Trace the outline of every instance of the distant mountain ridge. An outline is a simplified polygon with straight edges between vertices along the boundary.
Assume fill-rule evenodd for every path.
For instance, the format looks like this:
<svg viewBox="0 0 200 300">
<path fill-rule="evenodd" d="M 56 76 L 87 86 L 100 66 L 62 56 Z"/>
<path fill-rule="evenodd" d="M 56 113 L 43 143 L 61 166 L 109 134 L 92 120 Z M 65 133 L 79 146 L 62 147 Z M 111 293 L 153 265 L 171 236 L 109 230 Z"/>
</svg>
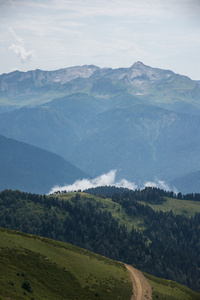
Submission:
<svg viewBox="0 0 200 300">
<path fill-rule="evenodd" d="M 0 136 L 0 190 L 8 189 L 19 190 L 29 192 L 44 194 L 49 192 L 53 185 L 62 185 L 66 183 L 73 183 L 75 180 L 87 177 L 87 175 L 57 155 L 41 149 L 31 146 L 30 145 Z"/>
<path fill-rule="evenodd" d="M 98 67 L 92 65 L 90 66 L 74 67 L 62 69 L 55 71 L 43 71 L 38 69 L 33 71 L 24 72 L 16 71 L 6 74 L 0 75 L 0 103 L 4 104 L 13 105 L 22 105 L 26 104 L 26 100 L 30 104 L 34 103 L 39 103 L 37 98 L 40 97 L 45 99 L 41 102 L 46 101 L 50 98 L 49 92 L 56 96 L 55 90 L 58 94 L 60 86 L 61 86 L 60 94 L 62 95 L 62 89 L 65 84 L 70 81 L 80 77 L 82 78 L 86 78 L 92 75 L 94 71 L 98 69 Z"/>
<path fill-rule="evenodd" d="M 19 83 L 26 82 L 30 82 L 36 85 L 34 87 L 40 87 L 57 83 L 63 84 L 74 79 L 78 77 L 86 78 L 92 75 L 94 71 L 100 69 L 94 65 L 86 66 L 88 65 L 80 67 L 79 66 L 56 70 L 57 71 L 44 71 L 37 69 L 32 71 L 24 72 L 20 71 L 16 71 L 6 74 L 0 75 L 0 85 L 1 91 L 12 93 L 12 91 L 15 90 L 16 92 L 22 90 L 26 87 Z M 32 86 L 25 86 L 31 90 Z M 10 87 L 12 84 L 13 90 Z"/>
<path fill-rule="evenodd" d="M 164 70 L 147 66 L 140 62 L 136 62 L 129 68 L 101 68 L 91 65 L 80 66 L 52 71 L 44 71 L 38 70 L 26 72 L 15 72 L 0 75 L 0 134 L 58 154 L 91 176 L 96 176 L 114 169 L 118 170 L 117 175 L 119 179 L 125 178 L 136 183 L 140 187 L 147 181 L 163 180 L 179 189 L 183 189 L 182 178 L 187 182 L 187 177 L 191 174 L 197 174 L 200 169 L 199 153 L 200 145 L 199 129 L 200 125 L 200 84 L 186 76 L 179 75 L 169 70 Z M 194 192 L 199 192 L 199 181 L 195 179 Z M 190 186 L 186 184 L 183 192 L 190 191 Z"/>
<path fill-rule="evenodd" d="M 44 103 L 57 97 L 78 92 L 82 92 L 95 95 L 105 93 L 108 95 L 120 92 L 127 92 L 132 95 L 135 95 L 142 99 L 146 99 L 148 103 L 150 100 L 152 104 L 161 106 L 166 105 L 170 102 L 170 105 L 178 104 L 182 106 L 187 103 L 190 98 L 190 105 L 199 107 L 199 103 L 196 103 L 200 95 L 200 82 L 192 80 L 188 77 L 179 75 L 169 70 L 164 70 L 147 66 L 140 62 L 136 62 L 129 68 L 120 68 L 116 69 L 106 68 L 102 68 L 92 65 L 77 66 L 53 71 L 47 71 L 37 70 L 25 72 L 16 71 L 6 74 L 0 75 L 0 103 L 2 106 L 17 105 L 36 105 Z"/>
</svg>

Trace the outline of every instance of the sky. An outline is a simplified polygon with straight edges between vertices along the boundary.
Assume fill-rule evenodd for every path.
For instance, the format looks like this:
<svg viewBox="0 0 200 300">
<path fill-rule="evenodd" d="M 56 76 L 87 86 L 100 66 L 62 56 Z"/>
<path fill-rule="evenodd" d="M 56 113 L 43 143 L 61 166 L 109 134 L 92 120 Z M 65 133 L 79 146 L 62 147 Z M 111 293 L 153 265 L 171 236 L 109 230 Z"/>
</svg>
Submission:
<svg viewBox="0 0 200 300">
<path fill-rule="evenodd" d="M 88 65 L 92 64 L 101 67 L 109 67 L 113 68 L 130 67 L 136 62 L 140 61 L 149 66 L 158 68 L 171 70 L 182 75 L 186 75 L 195 80 L 200 80 L 200 0 L 89 0 L 0 0 L 0 74 L 11 72 L 15 70 L 25 71 L 38 69 L 45 70 L 55 70 L 80 65 Z"/>
</svg>

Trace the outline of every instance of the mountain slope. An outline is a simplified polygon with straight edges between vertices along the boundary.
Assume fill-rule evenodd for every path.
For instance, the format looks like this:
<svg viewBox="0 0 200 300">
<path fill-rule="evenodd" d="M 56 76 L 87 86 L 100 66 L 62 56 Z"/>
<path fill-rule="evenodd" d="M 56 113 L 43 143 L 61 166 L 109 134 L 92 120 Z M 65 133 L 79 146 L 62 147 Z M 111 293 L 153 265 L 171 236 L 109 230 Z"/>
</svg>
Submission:
<svg viewBox="0 0 200 300">
<path fill-rule="evenodd" d="M 7 299 L 7 297 L 12 297 L 12 299 L 68 299 L 106 299 L 111 300 L 120 297 L 129 300 L 132 292 L 132 287 L 129 276 L 124 265 L 80 248 L 68 244 L 55 241 L 41 237 L 34 236 L 0 228 L 0 246 L 1 262 L 0 275 L 1 279 L 0 284 L 0 299 Z"/>
<path fill-rule="evenodd" d="M 81 299 L 121 299 L 130 299 L 132 291 L 131 283 L 128 273 L 125 269 L 124 264 L 110 260 L 96 254 L 71 245 L 40 237 L 0 228 L 0 244 L 1 262 L 0 277 L 1 275 L 0 288 L 1 292 L 0 299 L 3 300 L 9 297 L 20 299 L 75 299 L 74 297 Z M 179 299 L 183 300 L 200 299 L 200 295 L 181 285 L 174 282 L 154 277 L 145 273 L 145 277 L 147 277 L 153 288 L 153 299 Z M 151 299 L 148 293 L 148 299 Z M 135 293 L 135 285 L 133 289 Z"/>
<path fill-rule="evenodd" d="M 96 80 L 99 78 L 107 79 L 111 80 L 113 86 L 120 88 L 120 89 L 138 97 L 144 100 L 148 103 L 179 112 L 199 114 L 200 105 L 199 101 L 200 93 L 200 86 L 198 81 L 191 80 L 189 77 L 180 75 L 168 70 L 164 70 L 144 65 L 142 62 L 135 62 L 130 68 L 108 69 L 102 69 L 96 70 L 90 79 L 95 78 Z"/>
<path fill-rule="evenodd" d="M 57 155 L 41 149 L 31 146 L 30 145 L 0 136 L 0 189 L 17 189 L 19 190 L 37 193 L 48 193 L 52 186 L 53 185 L 61 185 L 74 182 L 76 180 L 87 176 L 87 175 Z"/>
<path fill-rule="evenodd" d="M 7 74 L 0 75 L 0 105 L 17 105 L 40 104 L 51 100 L 59 96 L 73 93 L 79 91 L 86 91 L 93 94 L 108 95 L 115 94 L 120 91 L 127 92 L 145 99 L 152 104 L 161 106 L 170 109 L 170 106 L 179 111 L 183 108 L 182 112 L 186 112 L 185 107 L 191 108 L 193 113 L 199 108 L 200 85 L 198 81 L 191 80 L 190 78 L 176 74 L 169 70 L 164 70 L 144 65 L 142 62 L 136 62 L 129 68 L 121 68 L 117 69 L 105 68 L 101 68 L 91 65 L 80 66 L 62 69 L 54 71 L 46 71 L 38 70 L 26 72 L 21 72 L 17 71 Z"/>
<path fill-rule="evenodd" d="M 91 66 L 74 67 L 51 72 L 38 70 L 24 73 L 18 72 L 0 75 L 0 109 L 1 113 L 0 124 L 0 134 L 53 152 L 61 156 L 92 176 L 98 176 L 113 169 L 117 169 L 117 179 L 125 178 L 136 183 L 139 187 L 143 187 L 145 182 L 159 180 L 166 181 L 179 189 L 184 186 L 179 181 L 186 182 L 184 191 L 191 191 L 186 175 L 200 171 L 199 151 L 200 147 L 200 136 L 198 130 L 200 126 L 200 86 L 199 82 L 172 72 L 172 71 L 149 67 L 138 61 L 129 68 L 114 69 Z M 195 176 L 194 180 L 199 181 Z"/>
<path fill-rule="evenodd" d="M 24 108 L 0 115 L 0 133 L 4 135 L 33 145 L 57 153 L 87 173 L 96 176 L 114 169 L 119 170 L 117 174 L 118 178 L 125 178 L 134 182 L 140 186 L 146 181 L 153 181 L 157 178 L 170 182 L 181 176 L 199 168 L 200 170 L 199 155 L 200 137 L 197 130 L 200 126 L 200 117 L 177 113 L 142 103 L 134 96 L 123 94 L 107 99 L 96 98 L 82 93 L 78 93 L 56 99 L 44 105 L 32 108 Z"/>
<path fill-rule="evenodd" d="M 200 167 L 198 158 L 199 154 L 200 137 L 197 131 L 200 125 L 200 117 L 180 114 L 152 106 L 142 105 L 139 104 L 116 108 L 97 115 L 95 119 L 91 120 L 90 127 L 94 129 L 76 146 L 72 155 L 67 158 L 86 172 L 87 169 L 95 176 L 113 169 L 119 170 L 117 174 L 118 178 L 124 178 L 136 182 L 140 186 L 146 181 L 153 181 L 157 178 L 170 182 L 169 181 Z"/>
<path fill-rule="evenodd" d="M 64 152 L 72 151 L 73 147 L 79 142 L 79 135 L 78 128 L 74 122 L 64 116 L 58 110 L 54 109 L 50 109 L 45 106 L 43 107 L 37 107 L 29 108 L 25 107 L 8 113 L 2 114 L 0 119 L 1 127 L 0 134 L 16 140 L 30 144 L 38 147 L 58 154 L 64 156 Z"/>
<path fill-rule="evenodd" d="M 165 213 L 161 211 L 154 211 L 147 205 L 141 205 L 136 199 L 141 199 L 141 195 L 145 196 L 143 200 L 148 204 L 150 199 L 155 200 L 159 194 L 167 193 L 157 189 L 149 189 L 143 191 L 134 193 L 130 191 L 120 194 L 113 195 L 112 199 L 106 199 L 82 193 L 72 193 L 58 194 L 58 196 L 44 196 L 33 194 L 22 193 L 18 191 L 4 191 L 0 193 L 0 226 L 10 228 L 17 230 L 64 241 L 81 247 L 116 260 L 125 262 L 129 264 L 134 264 L 138 268 L 154 275 L 176 281 L 188 286 L 197 291 L 200 291 L 199 270 L 199 257 L 198 238 L 199 234 L 200 214 L 197 214 L 189 218 L 182 215 L 176 215 L 171 212 Z M 16 241 L 12 238 L 13 243 Z M 32 247 L 30 243 L 28 247 Z M 45 257 L 49 257 L 46 253 Z"/>
<path fill-rule="evenodd" d="M 75 147 L 86 133 L 87 123 L 99 110 L 97 99 L 82 93 L 78 93 L 62 97 L 54 100 L 43 105 L 30 108 L 26 107 L 13 111 L 1 114 L 0 123 L 0 134 L 50 151 L 58 154 L 65 158 L 72 152 Z"/>
<path fill-rule="evenodd" d="M 44 102 L 48 101 L 52 99 L 58 95 L 63 95 L 63 89 L 66 90 L 66 88 L 73 91 L 73 86 L 67 83 L 77 78 L 86 78 L 92 75 L 94 71 L 99 68 L 93 65 L 87 66 L 88 65 L 80 67 L 79 66 L 75 67 L 67 68 L 54 71 L 48 71 L 36 70 L 32 71 L 24 72 L 15 71 L 8 74 L 4 74 L 0 75 L 0 104 L 3 105 L 11 105 L 9 106 L 17 105 L 40 104 Z"/>
</svg>

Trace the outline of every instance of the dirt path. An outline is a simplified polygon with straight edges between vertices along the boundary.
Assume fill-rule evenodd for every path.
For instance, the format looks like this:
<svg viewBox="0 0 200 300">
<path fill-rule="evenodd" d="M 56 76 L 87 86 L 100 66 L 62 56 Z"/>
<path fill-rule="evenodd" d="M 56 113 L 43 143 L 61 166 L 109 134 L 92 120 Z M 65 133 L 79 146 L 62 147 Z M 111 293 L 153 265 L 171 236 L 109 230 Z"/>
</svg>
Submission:
<svg viewBox="0 0 200 300">
<path fill-rule="evenodd" d="M 129 265 L 125 264 L 126 267 L 129 272 L 131 280 L 133 284 L 133 295 L 131 296 L 131 300 L 152 300 L 152 290 L 147 280 L 142 273 L 133 267 Z"/>
</svg>

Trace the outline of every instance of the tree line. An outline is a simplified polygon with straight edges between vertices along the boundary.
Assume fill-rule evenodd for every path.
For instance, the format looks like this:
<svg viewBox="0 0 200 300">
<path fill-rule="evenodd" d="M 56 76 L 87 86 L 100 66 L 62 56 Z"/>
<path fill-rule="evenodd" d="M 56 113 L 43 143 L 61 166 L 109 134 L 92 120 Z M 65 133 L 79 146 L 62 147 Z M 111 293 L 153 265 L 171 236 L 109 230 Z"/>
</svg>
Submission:
<svg viewBox="0 0 200 300">
<path fill-rule="evenodd" d="M 153 275 L 164 278 L 174 280 L 200 292 L 200 213 L 190 218 L 180 215 L 175 215 L 171 212 L 165 213 L 161 211 L 156 212 L 147 205 L 140 204 L 135 198 L 135 194 L 130 193 L 127 190 L 121 193 L 115 193 L 112 197 L 113 205 L 116 201 L 124 208 L 127 214 L 133 218 L 140 217 L 144 220 L 145 229 L 141 232 L 133 229 L 129 232 L 125 225 L 120 225 L 118 221 L 113 217 L 111 213 L 101 208 L 101 204 L 77 193 L 71 200 L 65 200 L 52 196 L 39 195 L 15 191 L 7 190 L 0 193 L 0 226 L 32 234 L 43 236 L 73 244 L 113 259 L 122 261 L 134 265 L 138 268 Z M 150 195 L 153 191 L 162 197 L 162 191 L 152 189 Z"/>
<path fill-rule="evenodd" d="M 143 189 L 129 190 L 131 189 L 126 188 L 111 186 L 101 186 L 99 187 L 86 189 L 84 192 L 102 197 L 111 197 L 115 194 L 119 195 L 120 194 L 127 195 L 135 199 L 136 200 L 146 202 L 153 204 L 159 204 L 166 200 L 163 198 L 166 197 L 182 200 L 195 201 L 200 201 L 200 193 L 189 193 L 185 194 L 185 195 L 180 192 L 176 193 L 172 191 L 168 191 L 154 187 L 146 187 Z"/>
</svg>

